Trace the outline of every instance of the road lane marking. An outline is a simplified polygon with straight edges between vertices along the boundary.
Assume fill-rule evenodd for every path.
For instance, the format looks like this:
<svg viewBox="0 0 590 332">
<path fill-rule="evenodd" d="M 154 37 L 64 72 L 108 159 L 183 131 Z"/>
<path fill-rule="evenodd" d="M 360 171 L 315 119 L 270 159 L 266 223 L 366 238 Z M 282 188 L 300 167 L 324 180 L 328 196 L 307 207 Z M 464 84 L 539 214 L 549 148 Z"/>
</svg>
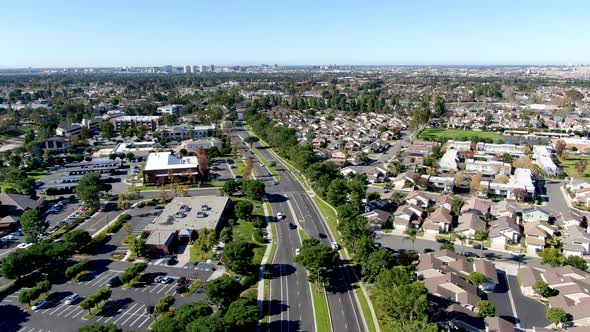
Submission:
<svg viewBox="0 0 590 332">
<path fill-rule="evenodd" d="M 134 316 L 138 313 L 137 312 L 143 309 L 143 306 L 140 305 L 138 309 L 134 312 L 129 314 L 129 317 L 120 324 L 124 325 L 131 319 L 136 317 Z M 131 309 L 126 312 L 128 313 L 133 309 Z"/>
</svg>

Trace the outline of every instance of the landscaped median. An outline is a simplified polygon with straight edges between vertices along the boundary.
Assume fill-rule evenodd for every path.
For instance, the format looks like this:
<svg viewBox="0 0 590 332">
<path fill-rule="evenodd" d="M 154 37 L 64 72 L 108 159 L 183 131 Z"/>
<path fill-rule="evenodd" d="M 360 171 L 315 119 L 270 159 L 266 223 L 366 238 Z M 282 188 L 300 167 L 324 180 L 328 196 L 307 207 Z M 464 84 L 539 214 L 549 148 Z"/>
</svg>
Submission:
<svg viewBox="0 0 590 332">
<path fill-rule="evenodd" d="M 255 154 L 260 161 L 264 164 L 266 168 L 268 168 L 273 177 L 276 181 L 280 181 L 280 176 L 278 172 L 262 154 L 258 149 L 259 148 L 253 148 L 251 149 Z"/>
<path fill-rule="evenodd" d="M 332 331 L 331 321 L 326 293 L 324 287 L 318 290 L 314 290 L 310 287 L 313 303 L 315 316 L 316 328 L 318 332 L 322 332 L 324 331 L 328 332 Z"/>
</svg>

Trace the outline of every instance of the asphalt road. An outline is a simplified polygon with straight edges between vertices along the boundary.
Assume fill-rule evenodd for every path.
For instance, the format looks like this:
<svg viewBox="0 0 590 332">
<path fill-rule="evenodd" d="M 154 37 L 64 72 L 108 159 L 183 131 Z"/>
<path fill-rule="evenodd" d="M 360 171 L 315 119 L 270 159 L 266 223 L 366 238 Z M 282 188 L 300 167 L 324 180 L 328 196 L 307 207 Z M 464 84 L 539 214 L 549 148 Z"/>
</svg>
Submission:
<svg viewBox="0 0 590 332">
<path fill-rule="evenodd" d="M 266 181 L 268 196 L 274 213 L 280 212 L 288 217 L 279 223 L 279 248 L 286 247 L 276 252 L 281 259 L 286 259 L 285 255 L 294 255 L 294 251 L 298 246 L 299 242 L 292 239 L 297 236 L 295 230 L 289 230 L 288 226 L 289 222 L 297 223 L 310 237 L 315 238 L 328 245 L 333 241 L 319 212 L 302 186 L 279 160 L 275 159 L 273 155 L 259 144 L 255 143 L 255 148 L 262 147 L 258 150 L 269 162 L 276 161 L 276 168 L 280 175 L 280 181 L 277 186 L 272 184 L 272 177 L 267 169 L 256 162 L 254 166 L 260 180 Z M 327 294 L 331 320 L 334 331 L 365 331 L 365 324 L 351 285 L 350 276 L 344 265 L 341 261 L 330 277 L 330 290 Z M 310 295 L 303 297 L 302 287 L 298 291 L 294 301 L 293 292 L 289 293 L 287 298 L 282 294 L 275 294 L 272 289 L 276 287 L 277 282 L 271 283 L 271 294 L 273 300 L 277 299 L 277 295 L 281 302 L 287 301 L 290 310 L 303 301 L 310 302 Z M 306 326 L 313 325 L 313 315 L 302 314 L 301 310 L 296 310 L 291 315 L 297 317 L 298 312 L 301 316 L 301 323 L 297 330 L 309 331 Z M 301 285 L 309 285 L 304 272 L 296 278 Z M 233 132 L 243 138 L 247 137 L 249 133 L 242 131 Z M 295 271 L 305 271 L 294 266 Z"/>
</svg>

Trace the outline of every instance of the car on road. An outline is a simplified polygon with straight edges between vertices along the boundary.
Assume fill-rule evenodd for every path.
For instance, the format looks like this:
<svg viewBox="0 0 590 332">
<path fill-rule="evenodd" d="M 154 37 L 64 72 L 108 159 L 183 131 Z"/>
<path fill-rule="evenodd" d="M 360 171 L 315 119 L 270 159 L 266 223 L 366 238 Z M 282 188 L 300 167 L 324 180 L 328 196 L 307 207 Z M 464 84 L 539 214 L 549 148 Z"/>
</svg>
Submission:
<svg viewBox="0 0 590 332">
<path fill-rule="evenodd" d="M 289 228 L 291 229 L 295 229 L 298 227 L 293 223 L 289 223 Z"/>
<path fill-rule="evenodd" d="M 45 300 L 41 300 L 37 302 L 30 308 L 34 311 L 41 309 L 45 307 L 49 304 L 49 302 Z"/>
<path fill-rule="evenodd" d="M 32 243 L 21 243 L 16 246 L 17 249 L 26 249 L 32 246 L 34 244 Z"/>
<path fill-rule="evenodd" d="M 264 165 L 262 162 L 260 163 L 259 164 L 260 167 L 264 167 Z"/>
<path fill-rule="evenodd" d="M 273 181 L 273 185 L 278 185 L 278 181 Z"/>
<path fill-rule="evenodd" d="M 283 214 L 279 212 L 278 214 L 277 212 L 277 217 L 276 215 L 277 220 L 281 220 L 285 217 L 284 216 Z"/>
<path fill-rule="evenodd" d="M 521 257 L 525 255 L 525 254 L 521 252 L 511 251 L 510 254 L 517 257 Z"/>
<path fill-rule="evenodd" d="M 107 282 L 106 286 L 109 287 L 109 288 L 118 286 L 121 282 L 119 278 L 117 277 L 113 277 Z"/>
<path fill-rule="evenodd" d="M 485 250 L 487 248 L 483 247 L 483 249 L 481 244 L 476 244 L 474 245 L 473 246 L 474 249 L 479 249 L 477 250 L 481 249 Z"/>
<path fill-rule="evenodd" d="M 479 255 L 475 253 L 467 251 L 467 252 L 464 253 L 464 256 L 469 257 L 475 258 L 479 258 Z"/>
<path fill-rule="evenodd" d="M 423 248 L 423 253 L 430 253 L 436 251 L 433 249 L 429 248 L 425 248 L 424 250 Z"/>
<path fill-rule="evenodd" d="M 178 263 L 177 259 L 173 257 L 169 257 L 171 258 L 167 259 L 166 264 L 169 265 L 174 265 Z"/>
<path fill-rule="evenodd" d="M 296 248 L 295 250 L 295 254 L 296 256 L 300 255 L 301 251 L 300 248 Z"/>
<path fill-rule="evenodd" d="M 3 240 L 8 241 L 14 240 L 14 236 L 11 234 L 9 235 L 5 235 L 7 236 L 2 237 Z"/>
<path fill-rule="evenodd" d="M 338 250 L 340 248 L 339 244 L 335 242 L 331 242 L 331 248 L 334 250 Z"/>
<path fill-rule="evenodd" d="M 79 298 L 80 300 L 80 295 L 79 295 L 76 293 L 75 293 L 71 295 L 67 297 L 66 296 L 64 303 L 68 305 L 74 304 Z"/>
</svg>

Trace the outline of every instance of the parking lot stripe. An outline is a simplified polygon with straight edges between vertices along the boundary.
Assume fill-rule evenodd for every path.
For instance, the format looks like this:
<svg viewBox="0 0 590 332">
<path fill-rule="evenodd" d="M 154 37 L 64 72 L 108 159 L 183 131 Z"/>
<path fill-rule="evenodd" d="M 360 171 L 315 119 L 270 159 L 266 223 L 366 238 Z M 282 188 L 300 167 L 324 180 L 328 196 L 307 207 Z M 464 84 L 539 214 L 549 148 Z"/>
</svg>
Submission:
<svg viewBox="0 0 590 332">
<path fill-rule="evenodd" d="M 151 317 L 148 315 L 145 319 L 137 328 L 141 328 L 148 320 L 150 320 Z"/>
<path fill-rule="evenodd" d="M 79 314 L 85 311 L 78 306 L 72 306 L 72 310 L 71 310 L 63 317 L 66 318 L 73 314 L 77 312 Z"/>
<path fill-rule="evenodd" d="M 137 319 L 133 321 L 130 325 L 130 327 L 134 327 L 132 326 L 139 320 L 145 317 L 145 314 L 140 314 L 137 318 Z M 145 306 L 144 307 L 145 309 Z"/>
<path fill-rule="evenodd" d="M 66 306 L 65 304 L 61 304 L 59 305 L 54 309 L 47 312 L 47 314 L 51 316 L 52 315 Z"/>
<path fill-rule="evenodd" d="M 126 320 L 122 322 L 122 325 L 124 325 L 131 319 L 136 317 L 134 316 L 138 313 L 137 312 L 143 309 L 143 306 L 140 305 L 140 306 L 136 311 L 131 314 L 129 314 L 129 316 Z M 128 312 L 131 311 L 130 309 Z"/>
<path fill-rule="evenodd" d="M 86 311 L 84 310 L 82 310 L 81 307 L 77 314 L 71 317 L 71 319 L 73 319 L 77 317 Z"/>
<path fill-rule="evenodd" d="M 106 285 L 107 278 L 108 279 L 109 279 L 119 274 L 116 272 L 111 271 L 107 271 L 103 276 L 93 281 L 88 285 L 91 286 L 97 286 L 103 283 L 104 281 Z"/>
<path fill-rule="evenodd" d="M 138 303 L 134 303 L 132 307 L 131 307 L 127 310 L 123 311 L 120 313 L 120 317 L 118 318 L 114 321 L 112 322 L 115 324 L 120 320 L 126 316 L 125 313 L 130 310 L 132 310 L 137 304 L 138 306 Z"/>
</svg>

